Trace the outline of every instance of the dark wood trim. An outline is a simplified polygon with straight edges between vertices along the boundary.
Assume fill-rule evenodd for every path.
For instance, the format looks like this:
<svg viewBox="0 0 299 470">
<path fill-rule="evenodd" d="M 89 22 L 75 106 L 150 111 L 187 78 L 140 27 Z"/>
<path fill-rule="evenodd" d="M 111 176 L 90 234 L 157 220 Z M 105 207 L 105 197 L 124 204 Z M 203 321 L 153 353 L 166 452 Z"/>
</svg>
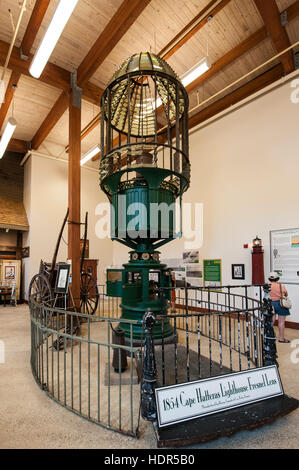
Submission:
<svg viewBox="0 0 299 470">
<path fill-rule="evenodd" d="M 299 14 L 299 0 L 297 0 L 285 10 L 287 14 L 287 18 L 288 22 L 290 22 L 296 18 Z"/>
<path fill-rule="evenodd" d="M 115 46 L 120 40 L 151 0 L 124 0 L 119 8 L 90 50 L 78 68 L 77 73 L 77 77 L 78 85 L 86 91 L 82 98 L 87 97 L 89 101 L 96 95 L 98 105 L 103 91 L 88 81 Z M 69 93 L 62 93 L 34 136 L 32 142 L 32 149 L 37 150 L 67 109 L 69 100 L 68 95 L 70 92 L 70 75 L 66 91 Z"/>
<path fill-rule="evenodd" d="M 226 54 L 212 65 L 211 69 L 196 80 L 186 87 L 188 94 L 202 84 L 206 80 L 212 77 L 253 48 L 255 47 L 268 37 L 268 33 L 266 27 L 264 26 Z M 226 101 L 225 97 L 216 102 L 212 105 L 206 108 L 208 117 L 203 118 L 201 122 L 210 118 L 219 113 L 218 109 L 223 107 L 222 111 L 232 104 L 230 102 L 228 97 L 228 105 L 225 104 Z M 299 0 L 297 0 L 295 3 L 286 9 L 289 22 L 295 19 L 299 14 Z M 91 158 L 93 162 L 100 158 L 100 153 Z M 93 125 L 92 129 L 99 123 L 100 117 Z M 236 95 L 226 95 L 234 100 Z M 239 88 L 240 92 L 243 88 Z M 163 53 L 163 49 L 160 53 Z M 84 133 L 82 138 L 84 138 Z"/>
<path fill-rule="evenodd" d="M 12 138 L 9 143 L 7 149 L 7 151 L 24 154 L 27 152 L 27 145 L 26 141 L 21 140 Z"/>
<path fill-rule="evenodd" d="M 221 311 L 213 310 L 212 311 L 207 309 L 202 308 L 193 306 L 188 306 L 188 310 L 189 312 L 200 313 L 210 313 L 208 312 L 215 313 L 221 313 Z M 288 328 L 292 329 L 299 330 L 299 323 L 286 321 L 285 325 L 287 329 Z M 223 313 L 224 318 L 225 317 L 229 317 L 234 318 L 239 314 L 235 313 Z M 175 304 L 176 309 L 180 310 L 181 309 L 185 309 L 186 307 L 185 305 L 181 304 Z M 278 326 L 278 322 L 276 321 L 274 326 Z M 241 320 L 245 320 L 244 316 Z"/>
<path fill-rule="evenodd" d="M 4 103 L 2 103 L 0 111 L 0 131 L 5 120 L 13 98 L 15 90 L 14 86 L 16 87 L 18 84 L 21 74 L 20 72 L 12 71 L 12 73 L 8 84 L 6 90 L 5 96 Z"/>
<path fill-rule="evenodd" d="M 42 22 L 45 14 L 50 3 L 50 0 L 36 0 L 32 13 L 21 44 L 22 55 L 28 56 L 30 52 Z"/>
<path fill-rule="evenodd" d="M 93 75 L 106 58 L 123 37 L 128 30 L 140 15 L 150 2 L 150 0 L 124 0 L 118 9 L 100 35 L 78 68 L 77 74 L 77 78 L 79 86 L 82 87 Z"/>
<path fill-rule="evenodd" d="M 71 75 L 70 72 L 52 63 L 48 62 L 38 80 L 44 83 L 65 91 L 70 91 L 70 79 Z M 29 71 L 30 64 L 33 58 L 33 54 L 29 54 L 29 57 L 27 61 L 21 59 L 20 54 L 20 49 L 14 46 L 9 64 L 9 68 L 33 79 Z M 99 105 L 99 97 L 104 92 L 101 88 L 89 82 L 83 87 L 82 98 L 83 100 Z M 0 66 L 4 65 L 7 55 L 9 47 L 9 44 L 4 41 L 0 40 Z"/>
<path fill-rule="evenodd" d="M 282 26 L 280 17 L 280 13 L 277 5 L 276 0 L 254 0 L 256 6 L 264 22 L 270 37 L 275 48 L 278 53 L 289 47 L 291 45 L 286 29 Z M 294 69 L 294 59 L 292 51 L 289 51 L 280 58 L 282 65 L 283 63 L 284 70 L 286 74 L 291 73 Z"/>
<path fill-rule="evenodd" d="M 81 154 L 81 108 L 73 106 L 73 90 L 69 98 L 69 151 L 68 174 L 68 202 L 69 206 L 68 243 L 68 257 L 72 262 L 72 293 L 77 310 L 80 311 L 80 258 L 81 204 L 81 168 L 80 164 Z"/>
<path fill-rule="evenodd" d="M 290 329 L 299 330 L 299 323 L 295 322 L 286 321 L 285 323 L 285 327 Z M 278 321 L 276 321 L 275 324 L 275 326 L 278 326 Z"/>
<path fill-rule="evenodd" d="M 280 63 L 273 68 L 257 77 L 221 99 L 189 118 L 189 130 L 220 113 L 230 107 L 245 99 L 269 85 L 278 80 L 284 76 L 284 69 Z"/>
<path fill-rule="evenodd" d="M 0 245 L 0 252 L 3 251 L 10 251 L 14 252 L 18 249 L 17 248 L 16 246 L 12 246 Z"/>
<path fill-rule="evenodd" d="M 217 73 L 221 71 L 226 67 L 255 47 L 267 38 L 268 34 L 267 33 L 266 27 L 263 27 L 230 51 L 213 64 L 211 68 L 201 76 L 188 85 L 186 89 L 188 93 L 200 86 L 204 81 L 213 77 Z"/>
<path fill-rule="evenodd" d="M 189 40 L 196 33 L 206 24 L 209 16 L 214 16 L 224 8 L 231 0 L 224 0 L 218 5 L 208 14 L 209 9 L 215 4 L 215 0 L 212 0 L 201 12 L 194 18 L 160 51 L 158 55 L 165 60 L 169 58 Z M 202 17 L 203 15 L 207 15 L 198 23 L 197 24 L 198 19 Z M 177 41 L 182 35 L 182 39 L 177 42 Z"/>
</svg>

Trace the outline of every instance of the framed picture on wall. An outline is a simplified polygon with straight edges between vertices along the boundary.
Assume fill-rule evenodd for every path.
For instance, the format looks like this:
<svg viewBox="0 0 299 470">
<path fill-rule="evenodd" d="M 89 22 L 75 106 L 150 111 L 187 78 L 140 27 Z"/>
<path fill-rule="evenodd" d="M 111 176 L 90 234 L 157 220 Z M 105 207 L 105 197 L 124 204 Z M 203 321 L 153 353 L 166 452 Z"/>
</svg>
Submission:
<svg viewBox="0 0 299 470">
<path fill-rule="evenodd" d="M 24 247 L 23 249 L 22 247 L 21 254 L 22 258 L 28 258 L 30 255 L 30 247 Z"/>
<path fill-rule="evenodd" d="M 4 266 L 4 280 L 15 280 L 16 278 L 16 270 L 14 265 L 10 265 L 12 266 Z"/>
<path fill-rule="evenodd" d="M 232 267 L 232 279 L 235 280 L 245 280 L 245 265 L 243 264 L 233 264 Z"/>
</svg>

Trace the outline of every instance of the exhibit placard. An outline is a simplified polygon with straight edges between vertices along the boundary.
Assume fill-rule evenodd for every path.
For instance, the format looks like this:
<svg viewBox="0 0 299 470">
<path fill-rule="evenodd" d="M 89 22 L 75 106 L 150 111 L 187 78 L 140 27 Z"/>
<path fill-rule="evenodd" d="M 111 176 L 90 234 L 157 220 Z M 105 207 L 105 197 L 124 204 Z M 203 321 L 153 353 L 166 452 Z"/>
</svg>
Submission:
<svg viewBox="0 0 299 470">
<path fill-rule="evenodd" d="M 280 282 L 290 284 L 299 284 L 299 228 L 295 229 L 289 229 L 270 231 L 270 251 L 271 255 L 270 260 L 270 270 L 278 273 L 280 277 Z"/>
<path fill-rule="evenodd" d="M 62 263 L 58 265 L 58 267 L 56 281 L 54 292 L 56 294 L 62 294 L 66 295 L 68 291 L 68 288 L 70 280 L 70 264 L 62 264 Z"/>
<path fill-rule="evenodd" d="M 204 286 L 209 287 L 219 287 L 221 286 L 222 278 L 222 262 L 219 258 L 214 260 L 204 260 L 203 262 L 204 280 Z"/>
<path fill-rule="evenodd" d="M 182 384 L 159 388 L 155 390 L 156 396 L 157 410 L 159 427 L 163 427 L 231 409 L 271 398 L 277 396 L 283 395 L 283 390 L 277 367 L 276 365 L 244 371 L 240 372 Z"/>
</svg>

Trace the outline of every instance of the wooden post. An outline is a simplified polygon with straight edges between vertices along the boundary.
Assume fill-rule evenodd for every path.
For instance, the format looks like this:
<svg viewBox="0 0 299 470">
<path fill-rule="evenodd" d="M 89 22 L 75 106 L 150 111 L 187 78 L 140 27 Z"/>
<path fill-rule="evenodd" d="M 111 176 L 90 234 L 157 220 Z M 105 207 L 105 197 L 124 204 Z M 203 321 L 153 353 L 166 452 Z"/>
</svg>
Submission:
<svg viewBox="0 0 299 470">
<path fill-rule="evenodd" d="M 80 308 L 80 235 L 81 209 L 80 205 L 81 195 L 81 169 L 80 165 L 81 153 L 81 89 L 77 87 L 75 74 L 72 77 L 72 87 L 69 99 L 69 160 L 68 183 L 69 218 L 68 235 L 68 256 L 72 263 L 72 283 L 71 288 L 77 312 Z"/>
</svg>

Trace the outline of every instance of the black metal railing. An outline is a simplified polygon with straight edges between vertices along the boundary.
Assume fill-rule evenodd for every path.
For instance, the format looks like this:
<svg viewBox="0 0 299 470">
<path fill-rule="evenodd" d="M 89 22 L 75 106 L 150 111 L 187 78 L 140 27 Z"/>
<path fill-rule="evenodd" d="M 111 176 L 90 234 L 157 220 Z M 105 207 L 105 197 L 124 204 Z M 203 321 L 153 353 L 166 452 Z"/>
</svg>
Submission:
<svg viewBox="0 0 299 470">
<path fill-rule="evenodd" d="M 50 397 L 69 410 L 95 423 L 118 432 L 135 437 L 138 435 L 138 423 L 140 394 L 135 364 L 135 360 L 138 356 L 138 351 L 133 345 L 133 329 L 134 321 L 127 321 L 131 334 L 124 345 L 114 344 L 113 330 L 117 320 L 108 318 L 103 318 L 97 315 L 91 316 L 36 304 L 30 301 L 31 325 L 31 365 L 33 374 L 38 384 Z M 127 372 L 121 373 L 123 351 L 127 357 Z"/>
<path fill-rule="evenodd" d="M 86 315 L 30 302 L 31 324 L 31 363 L 33 375 L 41 388 L 52 398 L 66 408 L 87 419 L 106 428 L 136 437 L 139 433 L 140 403 L 142 416 L 151 421 L 155 420 L 154 388 L 158 386 L 167 386 L 269 365 L 276 364 L 276 347 L 272 319 L 273 315 L 268 285 L 254 293 L 252 286 L 227 286 L 220 289 L 187 287 L 176 289 L 175 310 L 166 316 L 146 312 L 143 320 L 142 340 L 137 347 L 133 337 L 133 327 L 139 322 L 122 319 L 129 326 L 130 336 L 124 342 L 115 337 L 117 323 L 120 319 L 120 299 L 106 296 L 104 285 L 99 291 L 98 310 L 95 315 Z M 163 334 L 159 341 L 153 341 L 153 331 L 157 321 Z M 173 330 L 171 338 L 164 335 L 166 321 L 171 323 Z M 156 294 L 170 298 L 168 289 L 157 289 Z"/>
</svg>

